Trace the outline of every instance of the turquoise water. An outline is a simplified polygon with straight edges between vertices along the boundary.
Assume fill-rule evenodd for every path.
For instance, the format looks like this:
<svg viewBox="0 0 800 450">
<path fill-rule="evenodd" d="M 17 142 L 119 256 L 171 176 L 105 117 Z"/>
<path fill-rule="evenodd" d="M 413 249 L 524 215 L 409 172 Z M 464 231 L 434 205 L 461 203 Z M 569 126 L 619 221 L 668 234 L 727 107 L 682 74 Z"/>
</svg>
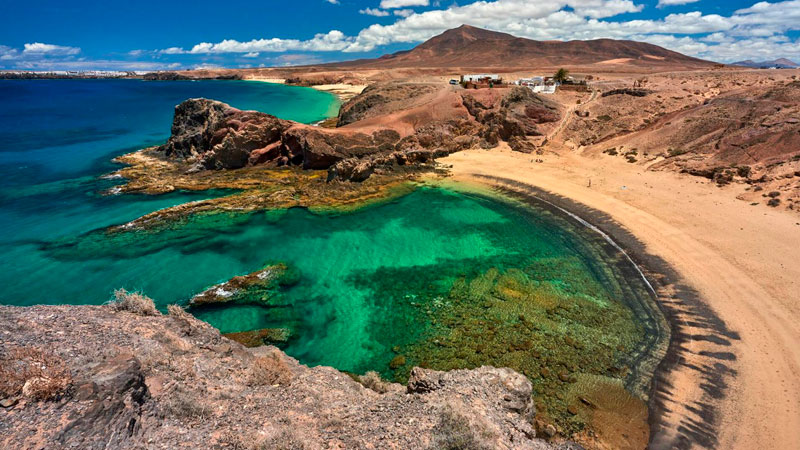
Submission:
<svg viewBox="0 0 800 450">
<path fill-rule="evenodd" d="M 357 373 L 378 369 L 385 373 L 394 348 L 422 338 L 430 326 L 424 311 L 447 297 L 456 279 L 474 277 L 491 268 L 524 268 L 538 261 L 565 264 L 592 280 L 588 284 L 568 271 L 539 274 L 559 285 L 564 292 L 590 296 L 595 302 L 606 303 L 623 295 L 614 278 L 613 268 L 609 269 L 582 239 L 543 210 L 534 211 L 484 197 L 437 188 L 424 187 L 398 199 L 345 214 L 315 214 L 301 208 L 248 214 L 205 214 L 165 230 L 109 234 L 98 232 L 38 244 L 45 276 L 32 276 L 42 283 L 52 274 L 71 281 L 47 287 L 52 302 L 99 303 L 108 299 L 110 290 L 120 287 L 142 291 L 155 299 L 161 308 L 171 303 L 186 304 L 191 295 L 234 276 L 253 272 L 270 263 L 284 262 L 300 274 L 300 282 L 286 289 L 278 299 L 268 306 L 236 305 L 195 310 L 195 314 L 226 332 L 288 326 L 295 336 L 284 349 L 308 365 L 322 364 Z M 32 283 L 17 284 L 10 298 L 26 297 Z M 18 273 L 18 277 L 32 279 L 31 274 Z"/>
<path fill-rule="evenodd" d="M 162 196 L 103 196 L 99 193 L 119 182 L 97 178 L 119 167 L 110 161 L 115 156 L 165 141 L 169 135 L 174 106 L 187 98 L 202 97 L 218 99 L 239 108 L 260 110 L 285 118 L 310 123 L 334 114 L 339 105 L 337 99 L 329 94 L 309 89 L 256 82 L 210 81 L 149 82 L 134 80 L 0 80 L 0 249 L 4 256 L 0 279 L 4 294 L 0 302 L 16 304 L 75 302 L 96 303 L 107 297 L 107 292 L 94 291 L 89 299 L 83 294 L 85 274 L 94 272 L 92 265 L 57 266 L 41 250 L 42 244 L 61 237 L 73 236 L 110 225 L 122 223 L 158 209 L 212 196 L 218 193 L 178 193 Z M 127 276 L 122 273 L 106 281 L 126 284 Z"/>
<path fill-rule="evenodd" d="M 116 182 L 97 178 L 115 167 L 107 160 L 125 151 L 165 141 L 174 104 L 188 97 L 214 97 L 241 108 L 262 110 L 285 118 L 314 122 L 336 107 L 330 96 L 312 90 L 257 83 L 227 82 L 147 82 L 119 81 L 40 81 L 0 82 L 0 249 L 4 256 L 0 280 L 5 304 L 100 304 L 109 300 L 114 289 L 140 290 L 154 299 L 162 309 L 171 303 L 186 304 L 191 296 L 215 284 L 281 261 L 299 274 L 299 282 L 287 287 L 268 305 L 233 305 L 192 310 L 225 333 L 281 326 L 293 333 L 284 350 L 304 363 L 329 365 L 358 374 L 375 369 L 388 378 L 403 379 L 411 364 L 429 364 L 440 369 L 494 363 L 514 367 L 533 378 L 544 366 L 606 374 L 624 349 L 632 350 L 644 340 L 647 318 L 637 309 L 645 288 L 639 278 L 601 238 L 546 209 L 438 187 L 422 187 L 405 196 L 344 214 L 317 214 L 301 209 L 248 213 L 202 214 L 158 231 L 106 232 L 105 227 L 126 222 L 154 210 L 223 193 L 213 192 L 110 196 L 98 195 Z M 555 368 L 533 384 L 543 392 L 564 388 Z M 566 405 L 554 401 L 551 408 L 566 411 Z M 406 365 L 397 363 L 401 352 L 409 359 Z"/>
</svg>

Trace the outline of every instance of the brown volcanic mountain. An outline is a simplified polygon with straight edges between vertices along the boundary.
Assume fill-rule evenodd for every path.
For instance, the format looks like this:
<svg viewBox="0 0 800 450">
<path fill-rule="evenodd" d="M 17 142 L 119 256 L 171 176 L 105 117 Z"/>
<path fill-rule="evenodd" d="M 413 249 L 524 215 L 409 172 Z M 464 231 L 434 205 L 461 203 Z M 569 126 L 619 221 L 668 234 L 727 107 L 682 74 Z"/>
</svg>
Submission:
<svg viewBox="0 0 800 450">
<path fill-rule="evenodd" d="M 382 68 L 435 67 L 500 67 L 567 66 L 622 63 L 643 66 L 663 66 L 671 68 L 696 68 L 709 67 L 715 63 L 694 58 L 651 44 L 633 41 L 602 39 L 583 41 L 537 41 L 513 36 L 509 34 L 463 25 L 432 38 L 409 51 L 399 52 L 376 59 L 353 61 L 336 65 Z"/>
</svg>

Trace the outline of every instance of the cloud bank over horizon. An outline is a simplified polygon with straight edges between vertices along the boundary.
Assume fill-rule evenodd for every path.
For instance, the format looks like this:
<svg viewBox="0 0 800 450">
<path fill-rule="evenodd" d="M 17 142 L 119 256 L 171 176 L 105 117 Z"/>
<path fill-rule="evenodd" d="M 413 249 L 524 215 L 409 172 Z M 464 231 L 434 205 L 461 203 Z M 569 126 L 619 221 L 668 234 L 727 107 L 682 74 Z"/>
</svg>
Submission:
<svg viewBox="0 0 800 450">
<path fill-rule="evenodd" d="M 800 60 L 800 0 L 748 3 L 739 8 L 717 13 L 704 6 L 704 0 L 658 0 L 647 4 L 631 0 L 558 0 L 533 6 L 526 0 L 484 0 L 446 6 L 427 0 L 372 0 L 367 4 L 355 5 L 343 1 L 323 1 L 339 13 L 377 22 L 346 33 L 338 29 L 320 30 L 310 37 L 303 39 L 282 37 L 256 36 L 251 39 L 232 38 L 197 42 L 189 46 L 169 45 L 153 49 L 122 49 L 120 61 L 105 59 L 102 63 L 146 70 L 161 68 L 192 67 L 211 64 L 229 67 L 301 64 L 373 56 L 400 48 L 409 48 L 449 29 L 466 24 L 536 40 L 582 40 L 604 38 L 635 40 L 654 44 L 695 57 L 722 62 L 750 59 L 768 60 L 783 57 Z M 101 65 L 99 61 L 84 57 L 80 47 L 32 42 L 20 48 L 0 44 L 0 68 L 36 68 Z"/>
</svg>

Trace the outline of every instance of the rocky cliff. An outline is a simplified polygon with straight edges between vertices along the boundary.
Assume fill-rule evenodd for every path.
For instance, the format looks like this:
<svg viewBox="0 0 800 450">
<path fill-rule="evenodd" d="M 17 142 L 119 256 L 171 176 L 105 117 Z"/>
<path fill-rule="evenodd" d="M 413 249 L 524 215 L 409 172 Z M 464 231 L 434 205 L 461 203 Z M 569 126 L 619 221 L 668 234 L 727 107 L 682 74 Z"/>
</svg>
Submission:
<svg viewBox="0 0 800 450">
<path fill-rule="evenodd" d="M 156 312 L 151 304 L 134 308 L 129 305 L 0 307 L 0 447 L 10 449 L 49 448 L 249 448 L 502 448 L 527 449 L 572 448 L 567 444 L 556 446 L 537 438 L 532 424 L 535 413 L 529 380 L 511 369 L 483 368 L 442 372 L 414 368 L 408 386 L 386 383 L 373 374 L 363 376 L 347 375 L 329 367 L 306 367 L 273 347 L 248 348 L 221 336 L 216 330 L 173 305 L 166 316 Z"/>
<path fill-rule="evenodd" d="M 254 111 L 242 111 L 217 101 L 204 99 L 190 99 L 176 106 L 171 136 L 168 142 L 159 148 L 167 156 L 183 158 L 195 162 L 194 170 L 212 169 L 235 169 L 251 165 L 270 163 L 278 165 L 299 165 L 306 169 L 326 169 L 343 159 L 392 150 L 401 137 L 394 131 L 379 131 L 369 135 L 362 133 L 337 134 L 279 119 L 270 115 Z"/>
<path fill-rule="evenodd" d="M 555 121 L 559 118 L 556 108 L 524 88 L 503 89 L 502 100 L 496 104 L 484 105 L 465 92 L 457 98 L 463 103 L 464 117 L 447 117 L 415 124 L 411 134 L 402 135 L 388 124 L 370 132 L 357 127 L 332 130 L 300 124 L 255 111 L 242 111 L 217 101 L 204 99 L 189 99 L 176 107 L 170 139 L 158 149 L 167 157 L 181 159 L 192 163 L 191 171 L 232 169 L 265 164 L 277 166 L 299 166 L 304 169 L 329 170 L 329 179 L 362 181 L 381 168 L 425 164 L 440 156 L 480 145 L 486 148 L 494 147 L 500 140 L 509 141 L 514 149 L 530 152 L 532 148 L 524 142 L 526 137 L 539 135 L 537 124 Z M 388 84 L 368 89 L 344 105 L 340 117 L 340 124 L 357 124 L 359 120 L 390 114 L 399 108 L 397 102 L 404 104 L 439 89 L 426 85 L 403 86 Z"/>
</svg>

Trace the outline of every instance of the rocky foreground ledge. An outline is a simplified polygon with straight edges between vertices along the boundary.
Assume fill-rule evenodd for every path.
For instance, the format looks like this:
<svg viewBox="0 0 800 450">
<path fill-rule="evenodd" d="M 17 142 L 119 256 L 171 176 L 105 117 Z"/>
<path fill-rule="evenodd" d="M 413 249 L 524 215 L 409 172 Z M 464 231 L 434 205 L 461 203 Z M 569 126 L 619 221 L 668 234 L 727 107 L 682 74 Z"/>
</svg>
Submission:
<svg viewBox="0 0 800 450">
<path fill-rule="evenodd" d="M 172 305 L 168 316 L 147 308 L 132 312 L 113 305 L 96 306 L 60 306 L 0 307 L 0 447 L 9 449 L 48 448 L 286 448 L 400 448 L 503 448 L 526 449 L 580 448 L 571 443 L 553 444 L 536 437 L 534 408 L 529 380 L 512 370 L 488 367 L 442 372 L 414 368 L 408 386 L 386 383 L 374 376 L 350 376 L 329 367 L 307 368 L 274 347 L 247 348 L 220 335 L 216 329 Z"/>
</svg>

